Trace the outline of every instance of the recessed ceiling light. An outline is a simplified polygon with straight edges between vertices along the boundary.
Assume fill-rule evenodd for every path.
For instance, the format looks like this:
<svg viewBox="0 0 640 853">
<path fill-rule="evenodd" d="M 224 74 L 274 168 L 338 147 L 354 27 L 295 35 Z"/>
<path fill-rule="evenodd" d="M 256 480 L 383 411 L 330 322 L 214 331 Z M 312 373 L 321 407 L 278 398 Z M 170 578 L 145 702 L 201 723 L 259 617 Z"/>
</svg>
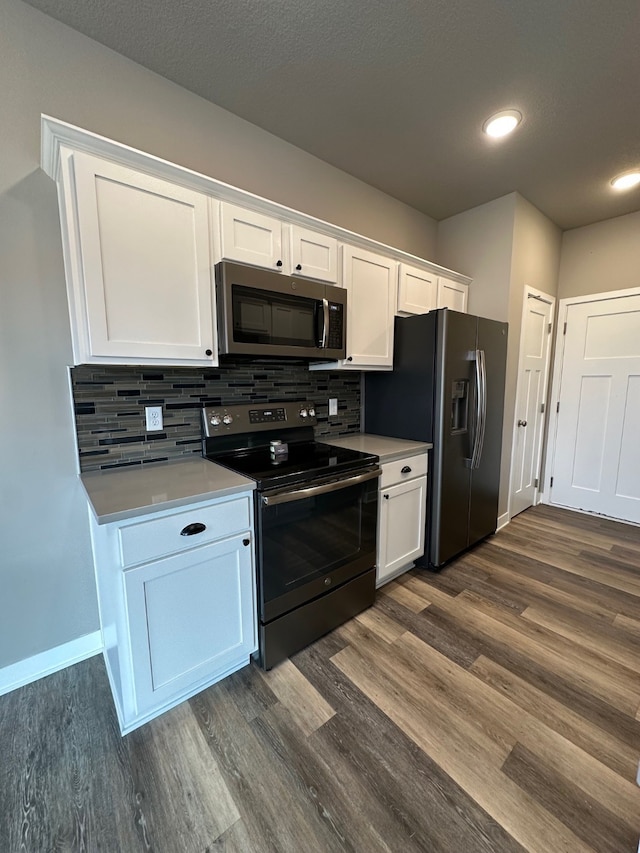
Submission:
<svg viewBox="0 0 640 853">
<path fill-rule="evenodd" d="M 611 184 L 614 189 L 623 190 L 631 188 L 640 183 L 640 171 L 634 170 L 619 175 L 612 180 Z"/>
<path fill-rule="evenodd" d="M 490 117 L 483 125 L 483 131 L 488 135 L 495 138 L 501 137 L 507 135 L 513 131 L 522 120 L 522 114 L 516 110 L 506 110 L 497 113 Z"/>
</svg>

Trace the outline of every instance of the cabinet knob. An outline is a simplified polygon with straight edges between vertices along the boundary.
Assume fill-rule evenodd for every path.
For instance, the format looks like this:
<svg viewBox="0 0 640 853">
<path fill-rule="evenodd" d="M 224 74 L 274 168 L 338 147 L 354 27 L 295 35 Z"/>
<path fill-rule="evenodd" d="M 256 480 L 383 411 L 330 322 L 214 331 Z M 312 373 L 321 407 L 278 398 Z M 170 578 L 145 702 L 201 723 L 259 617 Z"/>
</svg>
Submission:
<svg viewBox="0 0 640 853">
<path fill-rule="evenodd" d="M 406 465 L 401 469 L 401 473 L 404 474 L 412 473 L 411 472 L 412 470 L 410 466 Z"/>
<path fill-rule="evenodd" d="M 352 362 L 353 358 L 354 357 L 350 356 L 345 359 L 349 362 Z"/>
<path fill-rule="evenodd" d="M 384 494 L 384 496 L 383 496 L 385 500 L 389 500 L 389 496 L 388 494 Z"/>
<path fill-rule="evenodd" d="M 277 268 L 278 267 L 282 267 L 283 265 L 283 264 L 282 260 L 278 260 L 276 263 Z"/>
<path fill-rule="evenodd" d="M 213 353 L 211 349 L 206 349 L 205 353 L 208 357 L 212 356 Z"/>
<path fill-rule="evenodd" d="M 200 534 L 206 530 L 206 525 L 202 523 L 192 523 L 182 528 L 180 535 L 185 536 L 190 536 Z"/>
<path fill-rule="evenodd" d="M 526 427 L 527 425 L 527 421 L 525 420 L 518 420 L 518 426 Z"/>
<path fill-rule="evenodd" d="M 297 264 L 295 268 L 297 271 L 301 271 L 302 267 L 302 265 L 301 264 Z"/>
<path fill-rule="evenodd" d="M 244 540 L 243 538 L 243 544 L 244 546 L 248 546 L 250 544 L 250 540 L 249 538 L 245 538 Z"/>
</svg>

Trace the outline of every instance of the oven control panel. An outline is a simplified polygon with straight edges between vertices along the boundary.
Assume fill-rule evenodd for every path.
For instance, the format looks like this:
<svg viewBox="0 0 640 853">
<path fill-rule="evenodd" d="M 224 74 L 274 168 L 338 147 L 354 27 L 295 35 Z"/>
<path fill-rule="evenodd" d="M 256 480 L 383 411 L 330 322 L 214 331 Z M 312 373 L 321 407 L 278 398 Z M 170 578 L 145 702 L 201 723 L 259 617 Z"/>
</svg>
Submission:
<svg viewBox="0 0 640 853">
<path fill-rule="evenodd" d="M 251 409 L 249 412 L 249 424 L 261 424 L 263 423 L 276 424 L 283 422 L 286 422 L 286 415 L 285 410 L 282 406 L 277 408 L 259 409 Z"/>
<path fill-rule="evenodd" d="M 211 437 L 222 435 L 258 432 L 262 430 L 286 429 L 303 426 L 314 426 L 317 422 L 315 406 L 311 401 L 287 402 L 272 405 L 258 404 L 249 404 L 222 406 L 206 406 L 203 410 L 203 424 L 205 437 Z"/>
</svg>

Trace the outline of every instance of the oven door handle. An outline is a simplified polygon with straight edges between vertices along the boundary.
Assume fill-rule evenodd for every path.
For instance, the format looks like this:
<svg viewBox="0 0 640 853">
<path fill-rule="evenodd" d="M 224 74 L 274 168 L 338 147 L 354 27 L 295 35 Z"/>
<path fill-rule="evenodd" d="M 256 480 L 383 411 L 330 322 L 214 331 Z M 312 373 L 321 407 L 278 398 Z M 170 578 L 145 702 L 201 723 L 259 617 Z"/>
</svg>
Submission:
<svg viewBox="0 0 640 853">
<path fill-rule="evenodd" d="M 262 503 L 266 506 L 274 506 L 279 504 L 301 500 L 319 495 L 328 493 L 350 487 L 378 477 L 381 473 L 381 469 L 377 467 L 376 468 L 355 476 L 315 486 L 311 486 L 291 491 L 280 492 L 270 495 L 262 495 Z"/>
</svg>

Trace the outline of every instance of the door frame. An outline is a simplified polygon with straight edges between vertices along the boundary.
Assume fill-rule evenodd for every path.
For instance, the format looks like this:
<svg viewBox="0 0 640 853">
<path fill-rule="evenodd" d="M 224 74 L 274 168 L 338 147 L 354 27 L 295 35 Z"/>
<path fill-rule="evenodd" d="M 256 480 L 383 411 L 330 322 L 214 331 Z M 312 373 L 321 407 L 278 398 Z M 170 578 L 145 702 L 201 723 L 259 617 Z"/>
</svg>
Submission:
<svg viewBox="0 0 640 853">
<path fill-rule="evenodd" d="M 617 290 L 564 298 L 559 300 L 553 362 L 551 393 L 549 403 L 548 435 L 541 502 L 547 504 L 551 504 L 550 495 L 550 481 L 553 474 L 556 450 L 558 414 L 557 407 L 561 402 L 560 394 L 562 382 L 562 374 L 564 363 L 565 337 L 564 330 L 567 319 L 569 307 L 573 305 L 640 295 L 640 287 Z M 587 512 L 582 510 L 572 510 L 580 512 Z"/>
<path fill-rule="evenodd" d="M 517 431 L 515 406 L 518 400 L 520 377 L 524 359 L 524 347 L 525 337 L 524 332 L 526 312 L 529 298 L 544 302 L 550 305 L 550 317 L 551 329 L 547 359 L 544 378 L 544 393 L 545 411 L 542 419 L 540 436 L 537 449 L 537 459 L 539 486 L 535 489 L 533 507 L 542 501 L 543 486 L 545 481 L 542 465 L 544 453 L 545 435 L 549 421 L 547 404 L 549 400 L 549 380 L 553 365 L 554 358 L 551 334 L 553 330 L 555 319 L 556 297 L 546 292 L 525 284 L 521 316 L 519 350 L 516 387 L 514 405 L 514 420 L 512 428 L 511 465 L 509 475 L 508 519 L 511 520 L 513 466 L 515 454 Z"/>
</svg>

